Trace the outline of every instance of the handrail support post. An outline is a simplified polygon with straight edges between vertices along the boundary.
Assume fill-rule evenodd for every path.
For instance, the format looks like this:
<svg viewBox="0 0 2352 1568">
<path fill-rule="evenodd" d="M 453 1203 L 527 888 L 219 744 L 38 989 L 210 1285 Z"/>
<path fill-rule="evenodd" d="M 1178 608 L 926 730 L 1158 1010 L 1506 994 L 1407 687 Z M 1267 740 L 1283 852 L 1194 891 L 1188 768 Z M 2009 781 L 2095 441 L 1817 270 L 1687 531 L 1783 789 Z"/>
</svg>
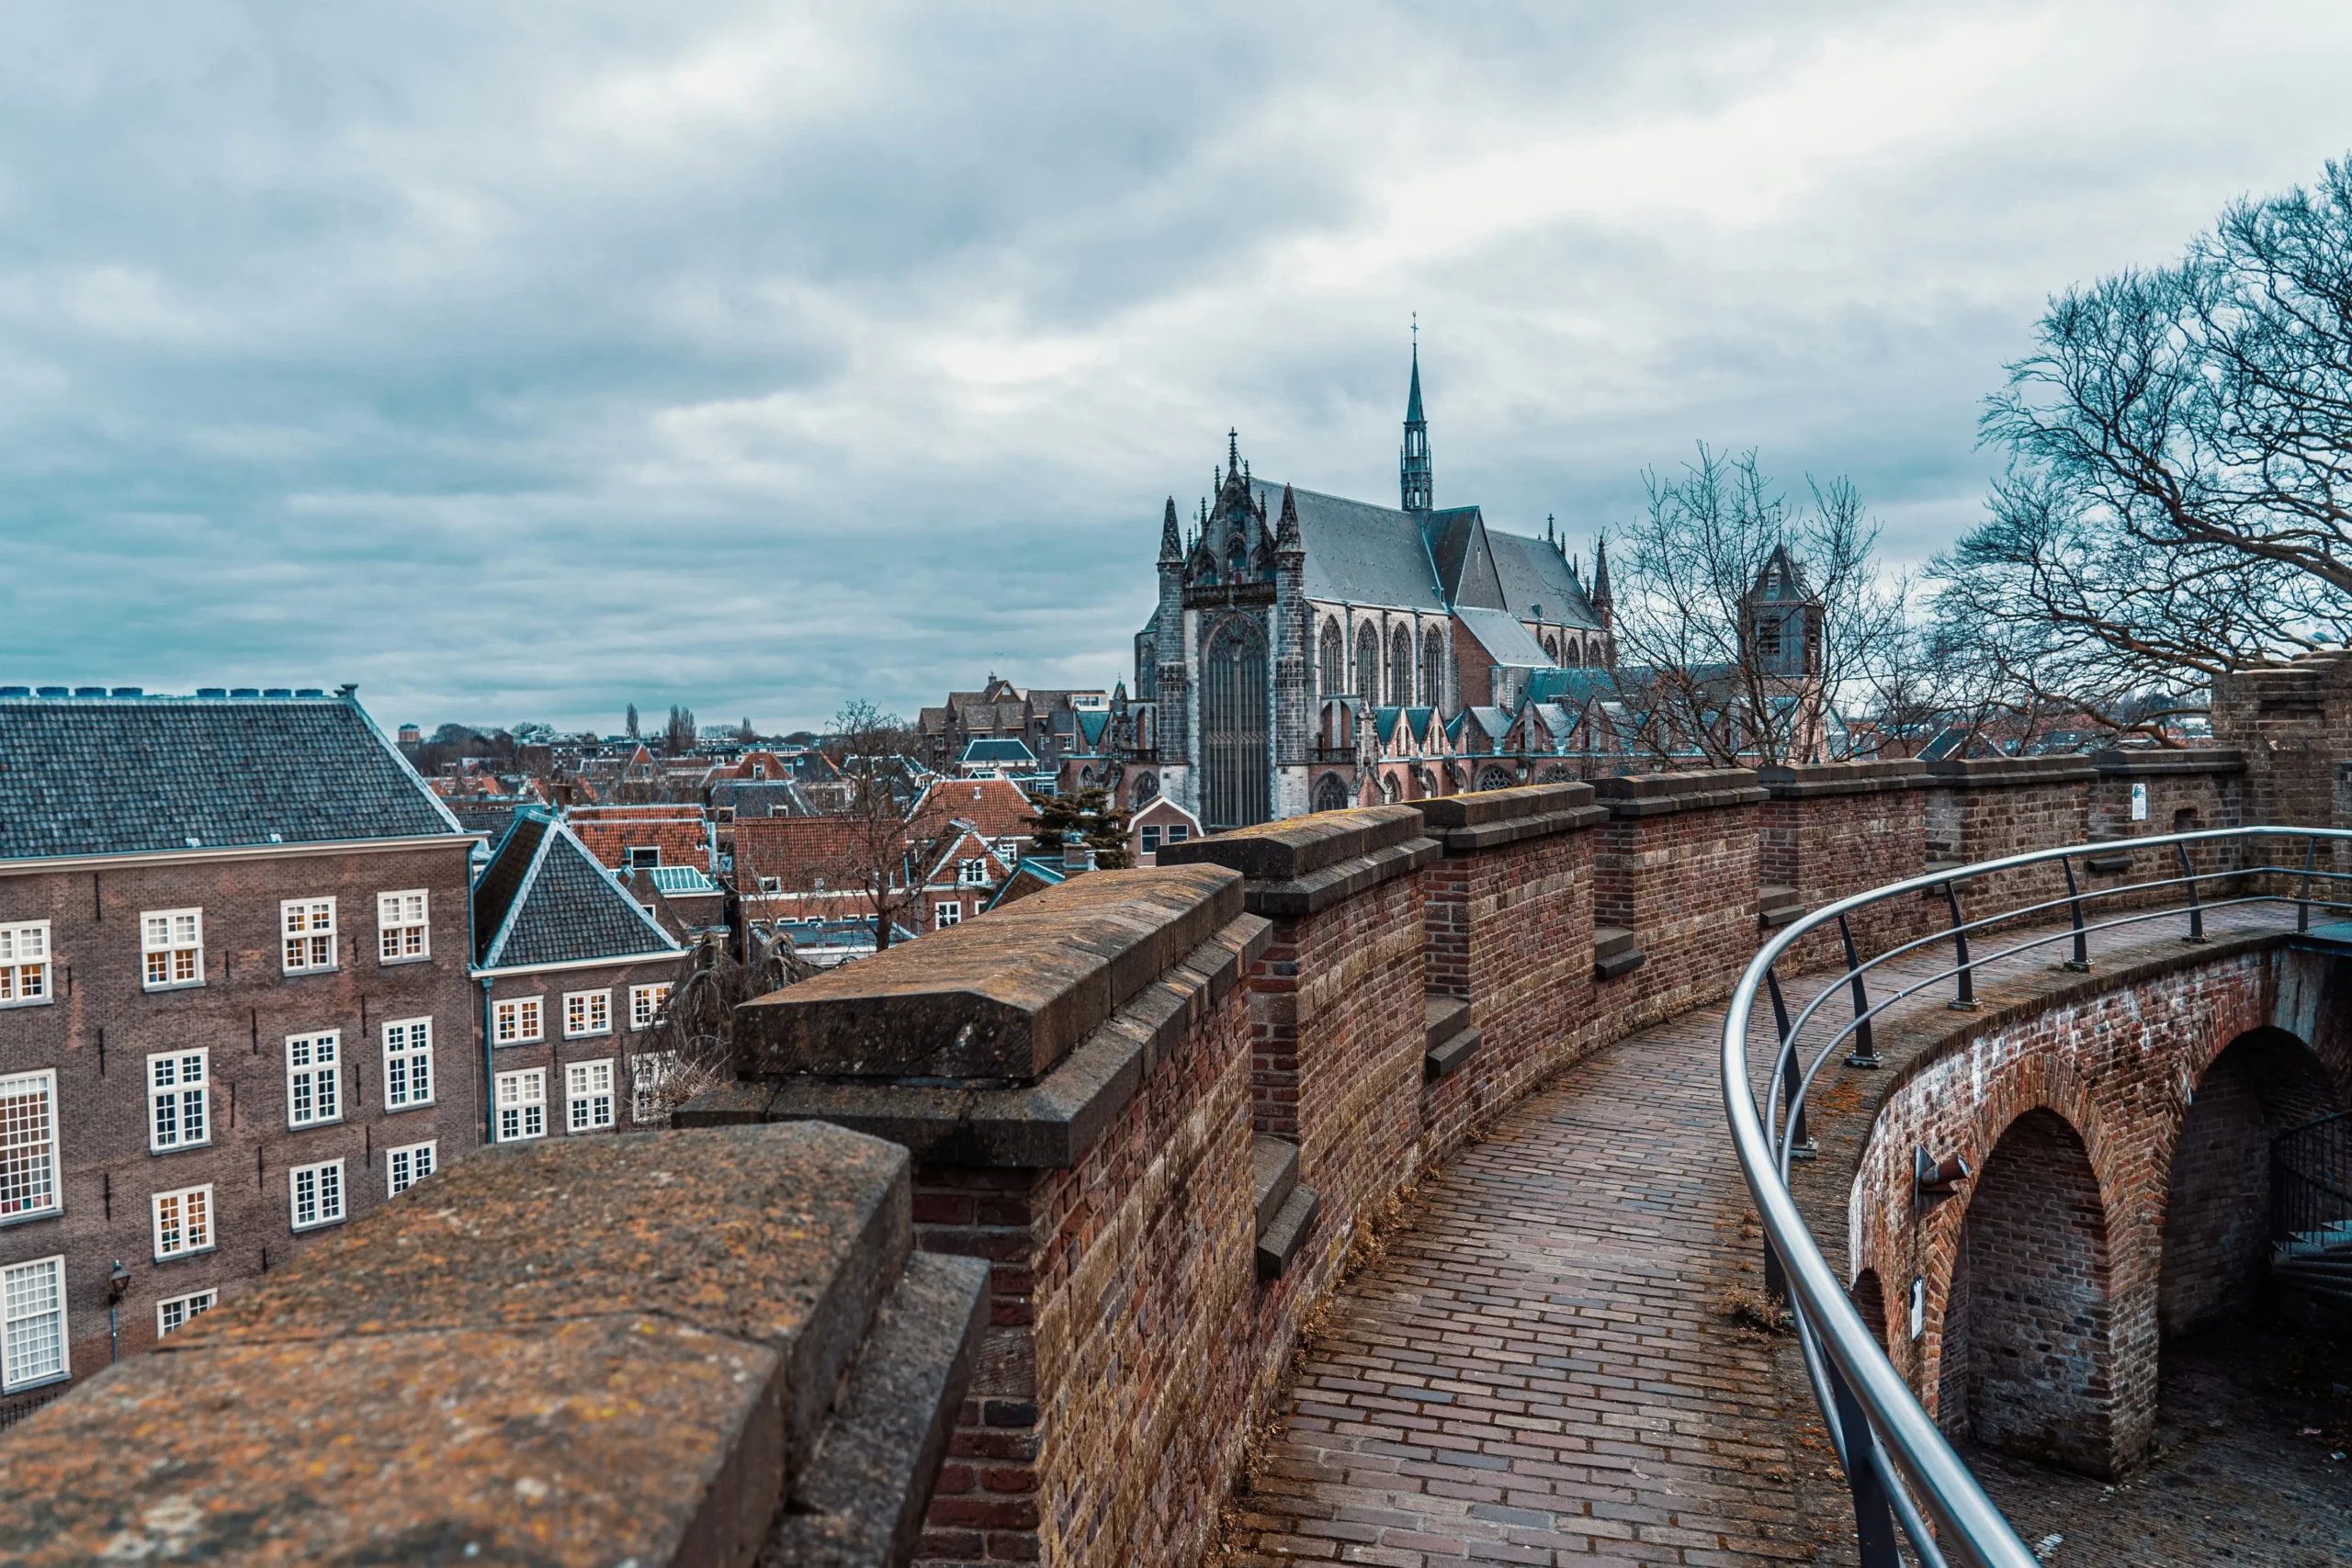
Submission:
<svg viewBox="0 0 2352 1568">
<path fill-rule="evenodd" d="M 1791 1159 L 1812 1159 L 1817 1156 L 1817 1145 L 1807 1125 L 1804 1102 L 1799 1091 L 1800 1066 L 1792 1043 L 1789 1016 L 1775 971 L 1768 965 L 1765 976 L 1773 1010 L 1777 1033 L 1784 1061 L 1779 1066 L 1786 1107 L 1784 1122 Z"/>
<path fill-rule="evenodd" d="M 1855 1047 L 1847 1059 L 1848 1066 L 1860 1069 L 1875 1069 L 1883 1064 L 1875 1053 L 1869 1002 L 1858 952 L 1847 916 L 1839 914 L 1838 925 L 1846 960 L 1855 1020 Z"/>
<path fill-rule="evenodd" d="M 2071 855 L 2059 857 L 2066 883 L 2072 927 L 2072 956 L 2065 965 L 2068 970 L 2078 973 L 2088 973 L 2093 967 L 2087 953 L 2086 933 L 2079 889 L 2073 867 Z"/>
<path fill-rule="evenodd" d="M 1971 1012 L 1979 1010 L 1973 987 L 1973 970 L 1964 919 L 1957 894 L 1957 880 L 1947 880 L 1943 885 L 1951 916 L 1955 950 L 1957 995 L 1948 1005 L 1951 1010 Z"/>
<path fill-rule="evenodd" d="M 2182 940 L 2188 943 L 2201 944 L 2207 941 L 2204 931 L 2201 907 L 2198 897 L 2197 877 L 2185 843 L 2177 841 L 2174 845 L 2181 868 L 2188 898 L 2189 933 Z"/>
</svg>

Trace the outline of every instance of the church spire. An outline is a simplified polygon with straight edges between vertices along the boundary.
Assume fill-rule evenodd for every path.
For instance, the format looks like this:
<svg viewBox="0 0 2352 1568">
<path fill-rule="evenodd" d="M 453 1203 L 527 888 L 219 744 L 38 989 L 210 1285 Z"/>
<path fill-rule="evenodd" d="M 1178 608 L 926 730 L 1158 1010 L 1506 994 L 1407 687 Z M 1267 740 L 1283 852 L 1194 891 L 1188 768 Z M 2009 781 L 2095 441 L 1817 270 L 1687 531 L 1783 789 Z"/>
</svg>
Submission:
<svg viewBox="0 0 2352 1568">
<path fill-rule="evenodd" d="M 1418 364 L 1418 326 L 1416 319 L 1411 376 L 1404 429 L 1404 442 L 1400 457 L 1400 490 L 1402 509 L 1409 513 L 1430 511 L 1433 505 L 1433 481 L 1430 454 Z"/>
<path fill-rule="evenodd" d="M 1592 602 L 1596 609 L 1603 612 L 1605 622 L 1607 611 L 1611 607 L 1611 594 L 1605 549 L 1605 535 L 1596 543 L 1596 563 L 1591 595 Z"/>
<path fill-rule="evenodd" d="M 1303 551 L 1303 544 L 1294 491 L 1291 484 L 1285 482 L 1276 532 L 1276 549 L 1283 552 Z"/>
<path fill-rule="evenodd" d="M 1171 495 L 1167 499 L 1159 561 L 1164 564 L 1182 563 L 1183 553 L 1173 500 Z"/>
</svg>

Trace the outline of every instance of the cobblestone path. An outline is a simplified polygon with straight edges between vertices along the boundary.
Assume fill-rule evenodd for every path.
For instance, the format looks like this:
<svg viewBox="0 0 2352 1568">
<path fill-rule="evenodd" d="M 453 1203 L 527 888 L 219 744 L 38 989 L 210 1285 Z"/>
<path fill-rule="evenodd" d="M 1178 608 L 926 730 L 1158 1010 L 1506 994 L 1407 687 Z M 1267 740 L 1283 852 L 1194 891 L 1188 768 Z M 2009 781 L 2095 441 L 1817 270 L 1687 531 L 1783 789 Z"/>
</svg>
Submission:
<svg viewBox="0 0 2352 1568">
<path fill-rule="evenodd" d="M 1734 1286 L 1762 1287 L 1749 1201 L 1728 1146 L 1717 1072 L 1721 1008 L 1696 1010 L 1600 1050 L 1510 1112 L 1421 1187 L 1415 1223 L 1392 1239 L 1385 1258 L 1347 1283 L 1289 1393 L 1286 1420 L 1247 1497 L 1234 1562 L 1256 1565 L 1308 1560 L 1418 1566 L 1471 1562 L 1557 1564 L 1717 1564 L 1851 1561 L 1850 1516 L 1787 1338 L 1758 1333 L 1724 1310 Z M 1949 962 L 1938 949 L 1886 971 L 1913 978 Z M 1979 985 L 2061 954 L 2048 951 L 1980 972 Z M 2267 919 L 2217 910 L 2216 931 Z M 1792 1010 L 1817 989 L 1819 979 L 1790 986 Z M 1941 988 L 1889 1014 L 1944 1005 Z"/>
</svg>

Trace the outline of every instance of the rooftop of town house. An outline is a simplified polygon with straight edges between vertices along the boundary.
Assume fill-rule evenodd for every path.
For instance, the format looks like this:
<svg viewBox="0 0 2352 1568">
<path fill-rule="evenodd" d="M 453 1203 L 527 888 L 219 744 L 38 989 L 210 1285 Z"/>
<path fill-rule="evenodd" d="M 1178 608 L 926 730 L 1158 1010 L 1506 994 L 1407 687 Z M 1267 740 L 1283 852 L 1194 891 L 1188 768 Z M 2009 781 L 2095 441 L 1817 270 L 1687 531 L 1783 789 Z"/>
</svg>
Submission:
<svg viewBox="0 0 2352 1568">
<path fill-rule="evenodd" d="M 542 810 L 519 811 L 476 881 L 473 905 L 474 967 L 486 970 L 679 953 L 684 950 L 587 850 L 563 821 Z"/>
<path fill-rule="evenodd" d="M 0 688 L 0 860 L 40 859 L 462 835 L 465 829 L 372 722 L 349 689 L 332 695 L 316 689 L 219 690 L 196 697 L 148 696 L 131 688 Z"/>
</svg>

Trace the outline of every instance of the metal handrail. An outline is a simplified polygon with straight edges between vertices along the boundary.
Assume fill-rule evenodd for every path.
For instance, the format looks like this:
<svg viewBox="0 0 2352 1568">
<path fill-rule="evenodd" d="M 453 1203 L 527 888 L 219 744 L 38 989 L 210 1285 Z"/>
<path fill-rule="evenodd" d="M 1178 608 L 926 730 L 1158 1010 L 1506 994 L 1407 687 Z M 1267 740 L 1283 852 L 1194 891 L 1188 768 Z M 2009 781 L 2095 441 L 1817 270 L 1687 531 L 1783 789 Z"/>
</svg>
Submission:
<svg viewBox="0 0 2352 1568">
<path fill-rule="evenodd" d="M 1855 1067 L 1874 1066 L 1870 1024 L 1889 1009 L 1939 982 L 1957 981 L 1954 1007 L 1974 1008 L 1974 983 L 2002 962 L 2055 942 L 2073 944 L 2072 968 L 2088 968 L 2090 934 L 2188 915 L 2188 942 L 2205 942 L 2207 917 L 2235 906 L 2270 903 L 2295 907 L 2298 931 L 2309 930 L 2315 879 L 2333 895 L 2352 874 L 2317 869 L 2317 841 L 2352 842 L 2352 831 L 2319 828 L 2254 827 L 2130 838 L 2038 851 L 1930 873 L 1832 902 L 1777 931 L 1742 973 L 1726 1012 L 1722 1050 L 1724 1101 L 1736 1155 L 1765 1232 L 1768 1280 L 1787 1294 L 1811 1384 L 1837 1455 L 1853 1488 L 1864 1568 L 1894 1568 L 1894 1524 L 1925 1568 L 1942 1568 L 1948 1558 L 1978 1568 L 2033 1568 L 2037 1561 L 1918 1403 L 1838 1280 L 1803 1219 L 1788 1184 L 1790 1164 L 1804 1139 L 1804 1106 L 1815 1078 L 1849 1037 L 1856 1039 Z M 1875 904 L 1939 892 L 1953 917 L 1949 926 L 1861 960 L 1853 942 L 1850 916 Z M 1789 1020 L 1773 965 L 1807 934 L 1831 928 L 1838 933 L 1847 965 Z M 1958 886 L 2014 870 L 2052 864 L 2064 876 L 2065 895 L 1963 920 Z M 2073 874 L 2075 856 L 2170 848 L 2184 874 L 2084 892 Z M 2196 868 L 2190 845 L 2301 840 L 2301 864 Z M 1871 998 L 1863 977 L 1891 961 L 1942 941 L 1954 943 L 1953 964 Z M 1771 993 L 1776 1044 L 1760 1100 L 1750 1075 L 1748 1034 L 1759 991 Z M 2069 924 L 1987 952 L 1970 943 L 1970 935 L 2063 908 Z M 1820 1007 L 1842 990 L 1850 994 L 1852 1017 L 1805 1061 L 1799 1042 Z M 2083 905 L 2165 890 L 2185 888 L 2188 902 L 2086 922 Z M 2287 878 L 2298 890 L 2212 899 L 2201 890 L 2266 874 Z"/>
</svg>

